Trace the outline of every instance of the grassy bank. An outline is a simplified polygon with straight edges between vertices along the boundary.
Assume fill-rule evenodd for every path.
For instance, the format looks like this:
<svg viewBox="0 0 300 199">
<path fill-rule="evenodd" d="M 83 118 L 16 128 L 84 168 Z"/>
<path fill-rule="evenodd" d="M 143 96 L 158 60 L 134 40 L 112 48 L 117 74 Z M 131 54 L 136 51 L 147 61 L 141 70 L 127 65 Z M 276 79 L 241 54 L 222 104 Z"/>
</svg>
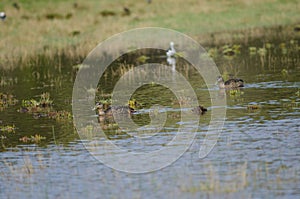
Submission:
<svg viewBox="0 0 300 199">
<path fill-rule="evenodd" d="M 28 58 L 34 56 L 38 53 L 42 53 L 51 56 L 63 53 L 70 57 L 74 57 L 74 62 L 80 61 L 80 57 L 84 57 L 91 50 L 100 42 L 114 34 L 134 28 L 141 27 L 157 26 L 174 29 L 187 34 L 201 42 L 211 39 L 211 33 L 217 32 L 224 38 L 230 39 L 233 35 L 229 32 L 240 30 L 250 30 L 252 34 L 258 34 L 262 31 L 251 31 L 267 27 L 300 23 L 300 17 L 298 13 L 300 9 L 300 1 L 267 0 L 263 1 L 255 0 L 251 1 L 241 0 L 226 1 L 190 0 L 180 0 L 176 1 L 168 0 L 153 0 L 150 5 L 144 0 L 137 1 L 133 0 L 122 1 L 98 0 L 93 0 L 85 1 L 81 0 L 47 1 L 29 1 L 21 0 L 13 2 L 9 0 L 3 0 L 0 5 L 0 11 L 5 11 L 7 15 L 6 19 L 0 22 L 1 27 L 0 30 L 0 66 L 9 68 L 26 64 Z M 129 10 L 124 10 L 125 6 Z M 225 37 L 223 33 L 228 33 Z"/>
</svg>

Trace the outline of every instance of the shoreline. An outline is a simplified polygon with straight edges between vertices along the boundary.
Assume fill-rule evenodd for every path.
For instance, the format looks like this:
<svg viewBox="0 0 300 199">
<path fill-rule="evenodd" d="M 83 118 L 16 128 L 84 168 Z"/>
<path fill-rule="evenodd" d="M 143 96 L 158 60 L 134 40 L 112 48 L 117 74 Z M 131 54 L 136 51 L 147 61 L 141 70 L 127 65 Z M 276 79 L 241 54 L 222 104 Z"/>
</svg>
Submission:
<svg viewBox="0 0 300 199">
<path fill-rule="evenodd" d="M 80 62 L 97 44 L 115 34 L 135 28 L 152 27 L 159 27 L 172 29 L 183 33 L 194 39 L 202 45 L 217 45 L 239 41 L 245 43 L 250 39 L 256 37 L 268 37 L 281 28 L 289 27 L 288 34 L 294 34 L 293 28 L 297 26 L 300 30 L 300 18 L 297 18 L 300 2 L 283 2 L 271 0 L 259 1 L 255 0 L 250 2 L 235 0 L 230 2 L 224 1 L 219 2 L 210 1 L 182 0 L 176 1 L 168 0 L 158 3 L 154 1 L 150 4 L 144 1 L 129 0 L 125 2 L 104 0 L 100 1 L 96 0 L 87 1 L 79 0 L 75 2 L 70 0 L 48 2 L 44 0 L 37 2 L 20 2 L 16 10 L 11 1 L 5 0 L 0 6 L 0 11 L 5 11 L 7 16 L 5 20 L 0 21 L 0 68 L 8 68 L 23 67 L 30 62 L 36 62 L 36 57 L 43 55 L 50 58 L 58 55 L 70 57 L 76 63 Z M 130 11 L 124 12 L 125 8 Z M 283 37 L 285 33 L 280 33 Z"/>
<path fill-rule="evenodd" d="M 248 42 L 254 40 L 259 40 L 263 43 L 273 39 L 276 37 L 285 38 L 300 38 L 300 31 L 294 31 L 300 25 L 296 24 L 291 25 L 284 26 L 262 27 L 257 27 L 249 29 L 227 31 L 210 33 L 203 34 L 196 36 L 190 36 L 194 39 L 205 48 L 213 46 L 220 46 L 226 44 L 230 44 L 237 43 L 247 45 Z M 7 58 L 5 61 L 2 57 L 0 64 L 1 69 L 13 69 L 17 67 L 25 67 L 29 65 L 34 65 L 34 63 L 40 63 L 41 59 L 46 60 L 61 62 L 59 61 L 62 57 L 75 65 L 81 63 L 84 59 L 97 44 L 93 45 L 90 43 L 82 42 L 78 46 L 70 45 L 60 48 L 44 48 L 43 50 L 31 55 L 27 54 L 24 56 L 15 56 L 11 59 Z"/>
</svg>

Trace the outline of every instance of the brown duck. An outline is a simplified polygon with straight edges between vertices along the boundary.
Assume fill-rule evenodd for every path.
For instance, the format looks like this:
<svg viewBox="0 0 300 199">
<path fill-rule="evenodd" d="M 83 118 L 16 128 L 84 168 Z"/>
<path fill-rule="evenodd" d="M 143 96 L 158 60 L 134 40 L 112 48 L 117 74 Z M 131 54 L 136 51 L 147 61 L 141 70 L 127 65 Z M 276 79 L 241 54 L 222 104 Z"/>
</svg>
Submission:
<svg viewBox="0 0 300 199">
<path fill-rule="evenodd" d="M 97 111 L 98 116 L 112 116 L 114 111 L 115 114 L 131 114 L 135 112 L 136 111 L 132 108 L 128 106 L 110 106 L 105 110 L 104 111 L 104 107 L 102 103 L 96 103 L 96 105 L 94 109 L 95 110 Z"/>
<path fill-rule="evenodd" d="M 192 109 L 192 112 L 198 114 L 199 115 L 203 115 L 206 111 L 207 113 L 207 109 L 202 106 L 201 107 L 200 105 Z"/>
<path fill-rule="evenodd" d="M 217 83 L 219 87 L 219 88 L 224 89 L 224 88 L 226 89 L 235 88 L 244 87 L 244 81 L 241 79 L 230 79 L 224 82 L 224 79 L 220 76 L 219 75 L 217 79 Z"/>
</svg>

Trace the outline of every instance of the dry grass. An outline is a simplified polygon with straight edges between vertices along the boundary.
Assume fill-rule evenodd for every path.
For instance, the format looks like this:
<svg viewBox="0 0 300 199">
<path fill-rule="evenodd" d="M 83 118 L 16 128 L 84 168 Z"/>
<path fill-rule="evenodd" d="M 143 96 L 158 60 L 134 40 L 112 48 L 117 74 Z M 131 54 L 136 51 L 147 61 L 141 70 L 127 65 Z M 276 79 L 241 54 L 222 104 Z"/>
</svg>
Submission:
<svg viewBox="0 0 300 199">
<path fill-rule="evenodd" d="M 300 22 L 297 14 L 300 7 L 300 2 L 292 1 L 283 3 L 275 0 L 266 0 L 262 2 L 257 0 L 250 1 L 242 0 L 229 1 L 185 0 L 174 1 L 170 0 L 160 1 L 162 2 L 153 1 L 152 4 L 148 4 L 144 1 L 129 0 L 125 2 L 121 1 L 96 0 L 88 1 L 78 0 L 76 6 L 74 6 L 74 1 L 67 0 L 63 1 L 47 1 L 29 2 L 21 1 L 19 11 L 12 6 L 12 1 L 6 0 L 0 5 L 0 10 L 6 11 L 7 19 L 0 22 L 1 26 L 0 31 L 0 66 L 7 68 L 25 66 L 27 60 L 38 53 L 46 54 L 50 58 L 56 54 L 63 53 L 71 58 L 85 57 L 98 43 L 114 34 L 134 28 L 142 27 L 157 26 L 174 29 L 181 31 L 201 41 L 210 39 L 210 33 L 215 32 L 224 32 L 249 28 L 266 26 L 283 25 Z M 109 11 L 116 14 L 113 16 L 102 16 L 100 11 Z M 123 7 L 128 7 L 132 13 L 128 16 L 123 16 L 124 12 Z M 226 34 L 230 38 L 231 34 Z"/>
</svg>

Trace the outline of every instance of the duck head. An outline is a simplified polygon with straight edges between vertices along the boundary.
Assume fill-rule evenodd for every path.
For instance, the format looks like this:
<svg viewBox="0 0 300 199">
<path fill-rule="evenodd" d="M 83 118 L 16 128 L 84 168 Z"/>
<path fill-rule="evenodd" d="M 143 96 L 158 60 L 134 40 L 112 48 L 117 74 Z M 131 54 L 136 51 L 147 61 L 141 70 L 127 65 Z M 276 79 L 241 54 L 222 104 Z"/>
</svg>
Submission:
<svg viewBox="0 0 300 199">
<path fill-rule="evenodd" d="M 104 108 L 103 104 L 99 102 L 98 101 L 93 109 L 94 111 L 95 109 L 98 115 L 98 116 L 102 116 L 105 115 Z"/>
<path fill-rule="evenodd" d="M 224 82 L 224 78 L 223 80 L 222 76 L 218 76 L 217 78 L 216 85 L 220 86 L 218 87 L 221 88 L 225 88 Z"/>
</svg>

